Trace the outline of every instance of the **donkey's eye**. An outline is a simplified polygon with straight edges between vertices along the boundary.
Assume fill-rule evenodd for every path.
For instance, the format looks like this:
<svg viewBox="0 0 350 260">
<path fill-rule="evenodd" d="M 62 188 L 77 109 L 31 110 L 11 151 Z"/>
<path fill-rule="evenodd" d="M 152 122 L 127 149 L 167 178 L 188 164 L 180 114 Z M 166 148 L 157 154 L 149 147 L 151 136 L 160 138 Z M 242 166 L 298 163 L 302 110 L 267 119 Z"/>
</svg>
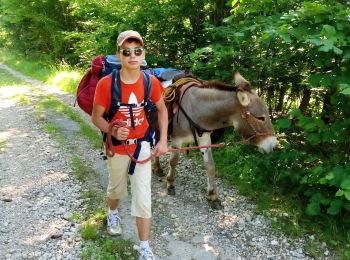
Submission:
<svg viewBox="0 0 350 260">
<path fill-rule="evenodd" d="M 257 117 L 257 119 L 264 122 L 265 121 L 265 117 L 263 116 L 259 117 Z"/>
</svg>

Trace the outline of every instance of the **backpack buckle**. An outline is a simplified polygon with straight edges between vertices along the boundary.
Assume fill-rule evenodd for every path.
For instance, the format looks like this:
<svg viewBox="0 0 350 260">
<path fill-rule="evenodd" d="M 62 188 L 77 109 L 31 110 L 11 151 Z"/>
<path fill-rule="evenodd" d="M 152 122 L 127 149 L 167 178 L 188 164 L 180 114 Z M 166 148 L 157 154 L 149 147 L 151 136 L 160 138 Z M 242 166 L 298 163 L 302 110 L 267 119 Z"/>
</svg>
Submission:
<svg viewBox="0 0 350 260">
<path fill-rule="evenodd" d="M 129 145 L 133 144 L 137 144 L 138 140 L 139 139 L 127 139 L 125 142 L 125 144 Z"/>
</svg>

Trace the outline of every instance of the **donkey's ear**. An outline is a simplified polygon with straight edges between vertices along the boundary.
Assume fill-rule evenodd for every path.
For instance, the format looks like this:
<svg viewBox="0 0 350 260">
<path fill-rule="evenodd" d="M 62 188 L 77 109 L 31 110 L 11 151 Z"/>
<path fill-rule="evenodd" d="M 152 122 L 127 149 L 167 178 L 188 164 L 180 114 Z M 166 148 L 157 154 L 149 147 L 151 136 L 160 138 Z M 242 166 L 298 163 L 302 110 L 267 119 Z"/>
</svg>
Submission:
<svg viewBox="0 0 350 260">
<path fill-rule="evenodd" d="M 235 73 L 234 71 L 234 75 L 235 85 L 237 88 L 242 90 L 243 91 L 251 91 L 251 86 L 249 82 L 244 78 L 243 77 L 237 70 Z"/>
<path fill-rule="evenodd" d="M 243 84 L 248 83 L 248 81 L 242 77 L 242 76 L 238 71 L 234 71 L 236 72 L 233 72 L 234 80 L 236 85 L 240 85 Z"/>
<path fill-rule="evenodd" d="M 250 99 L 247 93 L 243 91 L 238 91 L 237 94 L 237 98 L 242 106 L 248 106 L 250 103 Z"/>
</svg>

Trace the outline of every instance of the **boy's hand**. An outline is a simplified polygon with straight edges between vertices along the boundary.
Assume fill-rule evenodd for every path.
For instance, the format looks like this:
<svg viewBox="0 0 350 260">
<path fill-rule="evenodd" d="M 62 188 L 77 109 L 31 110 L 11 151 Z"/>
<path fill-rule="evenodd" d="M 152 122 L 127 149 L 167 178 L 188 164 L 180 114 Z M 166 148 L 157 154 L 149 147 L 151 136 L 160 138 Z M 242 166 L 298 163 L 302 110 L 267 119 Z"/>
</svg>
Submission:
<svg viewBox="0 0 350 260">
<path fill-rule="evenodd" d="M 167 144 L 167 142 L 163 142 L 159 141 L 152 152 L 152 155 L 158 157 L 166 153 L 167 153 L 168 149 Z"/>
<path fill-rule="evenodd" d="M 120 127 L 118 128 L 113 128 L 113 135 L 117 140 L 122 141 L 126 140 L 128 138 L 130 131 L 127 127 Z"/>
</svg>

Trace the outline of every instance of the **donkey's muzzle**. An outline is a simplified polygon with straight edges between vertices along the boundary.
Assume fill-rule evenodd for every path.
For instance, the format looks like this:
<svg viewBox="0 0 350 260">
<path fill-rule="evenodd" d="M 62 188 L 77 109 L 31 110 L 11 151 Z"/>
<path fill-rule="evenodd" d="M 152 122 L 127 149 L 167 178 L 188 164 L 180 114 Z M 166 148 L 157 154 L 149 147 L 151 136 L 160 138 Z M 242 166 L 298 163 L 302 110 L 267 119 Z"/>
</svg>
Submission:
<svg viewBox="0 0 350 260">
<path fill-rule="evenodd" d="M 266 138 L 261 142 L 256 146 L 258 146 L 258 150 L 262 153 L 268 153 L 272 152 L 275 147 L 276 147 L 277 141 L 277 137 L 275 136 L 270 136 Z"/>
</svg>

